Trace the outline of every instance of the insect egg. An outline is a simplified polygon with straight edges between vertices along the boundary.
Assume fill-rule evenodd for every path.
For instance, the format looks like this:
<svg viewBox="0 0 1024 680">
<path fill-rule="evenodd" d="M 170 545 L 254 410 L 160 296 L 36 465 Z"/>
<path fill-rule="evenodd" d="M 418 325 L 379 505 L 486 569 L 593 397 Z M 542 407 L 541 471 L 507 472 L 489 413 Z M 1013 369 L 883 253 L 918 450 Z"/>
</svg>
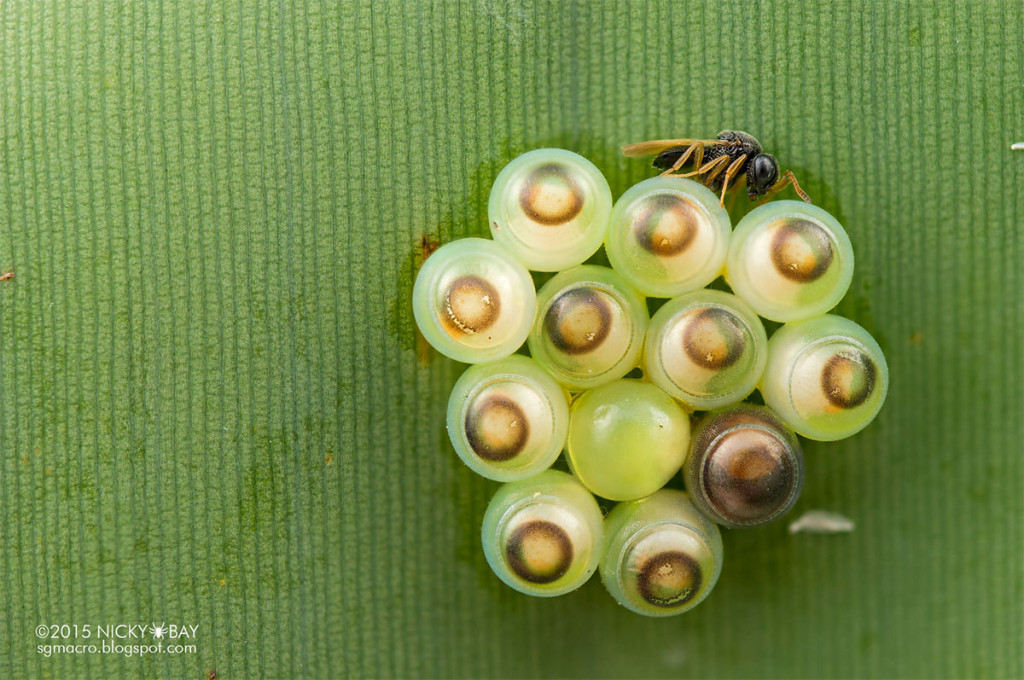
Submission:
<svg viewBox="0 0 1024 680">
<path fill-rule="evenodd" d="M 843 227 L 834 217 L 819 207 L 798 201 L 785 200 L 767 203 L 748 213 L 739 223 L 734 233 L 727 260 L 726 279 L 736 294 L 743 299 L 760 315 L 773 321 L 786 322 L 809 318 L 822 314 L 833 308 L 844 297 L 852 279 L 854 260 L 852 245 Z"/>
<path fill-rule="evenodd" d="M 492 499 L 485 513 L 482 528 L 482 539 L 485 558 L 496 575 L 509 586 L 526 594 L 546 597 L 564 594 L 581 586 L 596 570 L 602 547 L 602 518 L 600 509 L 592 495 L 572 476 L 556 470 L 547 470 L 533 477 L 503 485 Z"/>
<path fill-rule="evenodd" d="M 705 515 L 719 524 L 731 527 L 752 527 L 771 522 L 788 512 L 798 499 L 803 480 L 804 470 L 802 451 L 796 435 L 768 408 L 746 404 L 707 414 L 694 428 L 690 449 L 683 467 L 684 479 L 691 498 Z"/>
<path fill-rule="evenodd" d="M 447 428 L 453 447 L 465 464 L 479 474 L 498 481 L 513 481 L 534 475 L 549 467 L 563 450 L 568 429 L 569 411 L 565 392 L 534 360 L 517 354 L 497 362 L 472 366 L 456 382 L 448 401 Z"/>
<path fill-rule="evenodd" d="M 491 190 L 488 209 L 492 236 L 527 267 L 537 271 L 556 271 L 580 264 L 596 252 L 604 238 L 612 203 L 609 185 L 597 167 L 580 155 L 561 149 L 537 149 L 515 158 L 500 172 Z"/>
<path fill-rule="evenodd" d="M 658 617 L 678 614 L 693 608 L 706 598 L 715 585 L 722 569 L 723 547 L 719 529 L 699 512 L 684 492 L 662 488 L 645 499 L 619 504 L 605 519 L 605 552 L 600 563 L 600 574 L 605 587 L 618 602 L 635 613 Z"/>
<path fill-rule="evenodd" d="M 620 378 L 637 365 L 648 320 L 647 310 L 643 300 L 616 272 L 605 267 L 585 265 L 558 274 L 545 284 L 538 293 L 538 312 L 529 336 L 530 352 L 558 381 L 574 390 L 593 387 Z"/>
<path fill-rule="evenodd" d="M 695 410 L 705 410 L 737 402 L 752 392 L 763 372 L 766 360 L 767 335 L 759 318 L 747 305 L 734 295 L 715 290 L 701 290 L 671 300 L 661 307 L 651 320 L 645 344 L 645 361 L 646 375 L 663 390 Z"/>
<path fill-rule="evenodd" d="M 608 256 L 613 268 L 641 292 L 651 297 L 670 297 L 702 288 L 718 276 L 724 264 L 729 245 L 731 227 L 728 214 L 719 204 L 719 199 L 710 190 L 696 182 L 680 177 L 658 177 L 642 181 L 629 189 L 619 198 L 612 211 L 606 242 Z"/>
<path fill-rule="evenodd" d="M 521 346 L 528 335 L 536 307 L 536 292 L 528 271 L 493 241 L 476 238 L 466 238 L 444 245 L 427 258 L 416 278 L 413 291 L 413 310 L 418 327 L 427 341 L 441 353 L 453 359 L 467 363 L 490 361 L 508 356 Z"/>
<path fill-rule="evenodd" d="M 760 386 L 765 402 L 796 432 L 811 439 L 823 441 L 837 440 L 853 435 L 868 425 L 878 413 L 886 396 L 888 385 L 888 368 L 880 347 L 868 332 L 849 319 L 833 315 L 824 315 L 813 319 L 786 324 L 775 333 L 768 342 L 768 361 Z"/>
<path fill-rule="evenodd" d="M 584 393 L 571 405 L 567 457 L 570 467 L 583 484 L 595 494 L 611 500 L 631 500 L 648 495 L 665 485 L 681 467 L 690 439 L 689 418 L 675 401 L 656 386 L 635 380 L 619 380 Z"/>
</svg>

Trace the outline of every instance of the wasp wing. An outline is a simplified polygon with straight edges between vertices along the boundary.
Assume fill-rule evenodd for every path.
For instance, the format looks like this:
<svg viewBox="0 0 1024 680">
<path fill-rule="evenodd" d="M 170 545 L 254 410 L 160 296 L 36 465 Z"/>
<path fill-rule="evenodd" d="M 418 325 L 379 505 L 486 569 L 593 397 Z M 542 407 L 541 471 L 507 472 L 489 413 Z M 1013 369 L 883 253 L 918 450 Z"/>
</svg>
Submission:
<svg viewBox="0 0 1024 680">
<path fill-rule="evenodd" d="M 677 139 L 668 139 L 664 140 L 655 140 L 636 143 L 623 146 L 622 150 L 625 156 L 630 157 L 634 157 L 657 154 L 670 149 L 676 148 L 680 148 L 684 149 L 699 143 L 705 146 L 723 146 L 732 144 L 722 140 Z"/>
</svg>

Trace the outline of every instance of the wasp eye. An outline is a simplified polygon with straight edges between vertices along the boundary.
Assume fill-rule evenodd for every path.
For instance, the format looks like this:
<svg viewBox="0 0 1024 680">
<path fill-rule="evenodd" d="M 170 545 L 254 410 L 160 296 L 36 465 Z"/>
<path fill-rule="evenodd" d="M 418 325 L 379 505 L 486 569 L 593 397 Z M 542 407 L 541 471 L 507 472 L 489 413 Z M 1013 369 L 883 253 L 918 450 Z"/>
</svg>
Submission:
<svg viewBox="0 0 1024 680">
<path fill-rule="evenodd" d="M 751 179 L 753 183 L 753 188 L 763 193 L 767 188 L 774 184 L 778 174 L 778 165 L 774 157 L 768 154 L 760 154 L 752 160 L 751 175 Z"/>
</svg>

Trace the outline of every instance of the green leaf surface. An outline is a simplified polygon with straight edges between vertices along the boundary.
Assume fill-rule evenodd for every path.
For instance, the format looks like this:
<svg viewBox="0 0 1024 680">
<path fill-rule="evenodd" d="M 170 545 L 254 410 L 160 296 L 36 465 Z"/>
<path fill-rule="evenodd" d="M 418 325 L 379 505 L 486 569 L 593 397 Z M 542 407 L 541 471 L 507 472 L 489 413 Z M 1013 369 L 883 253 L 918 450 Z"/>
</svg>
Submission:
<svg viewBox="0 0 1024 680">
<path fill-rule="evenodd" d="M 1020 4 L 992 1 L 922 2 L 402 2 L 3 0 L 0 4 L 0 272 L 14 271 L 0 291 L 0 677 L 219 677 L 1021 677 L 1024 673 L 1024 276 L 1024 154 L 1009 147 L 1024 138 L 1024 12 Z M 867 430 L 844 442 L 806 445 L 808 479 L 796 512 L 821 507 L 852 517 L 857 531 L 835 536 L 786 535 L 784 524 L 725 534 L 726 566 L 707 602 L 682 617 L 649 621 L 618 608 L 596 579 L 563 599 L 534 600 L 503 587 L 484 564 L 477 529 L 494 485 L 460 465 L 443 431 L 446 396 L 463 367 L 418 347 L 408 297 L 424 236 L 442 241 L 486 233 L 486 199 L 492 179 L 507 161 L 531 147 L 560 146 L 585 154 L 605 172 L 616 196 L 653 171 L 619 154 L 619 145 L 654 137 L 710 137 L 725 127 L 751 131 L 848 230 L 858 258 L 852 288 L 837 310 L 874 332 L 888 358 L 893 383 L 884 411 Z M 197 652 L 178 654 L 41 653 L 35 630 L 41 624 L 155 623 L 198 625 Z"/>
</svg>

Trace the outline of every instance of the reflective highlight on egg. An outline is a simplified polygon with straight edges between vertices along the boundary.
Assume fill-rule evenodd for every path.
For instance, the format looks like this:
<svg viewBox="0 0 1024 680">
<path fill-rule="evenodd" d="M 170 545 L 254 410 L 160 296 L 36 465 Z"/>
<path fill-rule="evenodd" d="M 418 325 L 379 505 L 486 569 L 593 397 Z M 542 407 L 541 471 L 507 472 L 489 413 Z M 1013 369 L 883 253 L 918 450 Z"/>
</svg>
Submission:
<svg viewBox="0 0 1024 680">
<path fill-rule="evenodd" d="M 590 265 L 584 265 L 559 274 L 546 283 L 538 293 L 538 313 L 528 339 L 531 355 L 551 372 L 556 380 L 574 391 L 605 384 L 621 377 L 638 364 L 648 320 L 645 303 L 620 276 L 608 268 Z"/>
<path fill-rule="evenodd" d="M 745 404 L 706 414 L 695 426 L 689 451 L 683 467 L 684 479 L 692 500 L 705 515 L 717 523 L 731 527 L 753 527 L 774 521 L 789 511 L 798 499 L 804 476 L 802 449 L 796 436 L 771 409 L 764 407 Z"/>
<path fill-rule="evenodd" d="M 736 296 L 718 290 L 702 290 L 670 300 L 652 317 L 645 344 L 645 374 L 659 387 L 691 408 L 697 410 L 711 409 L 739 401 L 752 392 L 763 372 L 766 360 L 767 337 L 762 323 L 752 309 Z"/>
<path fill-rule="evenodd" d="M 510 587 L 527 594 L 546 597 L 564 594 L 581 586 L 596 570 L 603 546 L 602 518 L 600 509 L 592 495 L 572 476 L 559 471 L 548 470 L 527 479 L 503 485 L 492 499 L 485 513 L 481 533 L 485 557 L 493 572 Z"/>
<path fill-rule="evenodd" d="M 702 288 L 719 275 L 723 268 L 730 240 L 731 226 L 728 215 L 712 192 L 697 182 L 677 177 L 656 177 L 641 182 L 628 189 L 616 203 L 612 211 L 606 242 L 606 248 L 610 263 L 631 285 L 644 294 L 653 297 L 671 297 Z"/>
<path fill-rule="evenodd" d="M 443 246 L 427 258 L 417 276 L 413 291 L 413 311 L 418 328 L 428 342 L 441 353 L 456 360 L 468 363 L 491 361 L 510 355 L 522 345 L 528 334 L 536 308 L 536 293 L 529 272 L 497 243 L 486 239 L 470 238 L 454 241 Z"/>
<path fill-rule="evenodd" d="M 837 304 L 845 294 L 852 279 L 854 261 L 852 245 L 842 225 L 831 215 L 819 207 L 799 201 L 773 201 L 754 209 L 739 222 L 733 235 L 726 266 L 726 278 L 733 291 L 762 316 L 775 321 L 786 322 L 809 318 L 825 313 Z"/>
<path fill-rule="evenodd" d="M 723 548 L 719 528 L 700 513 L 685 493 L 676 490 L 662 489 L 643 499 L 619 504 L 605 519 L 605 552 L 600 564 L 601 579 L 607 589 L 619 603 L 634 612 L 650 616 L 667 616 L 682 613 L 696 606 L 708 596 L 720 575 L 723 558 Z"/>
<path fill-rule="evenodd" d="M 852 321 L 835 315 L 825 315 L 814 319 L 783 325 L 768 342 L 768 362 L 761 384 L 761 391 L 767 404 L 796 432 L 811 439 L 829 441 L 848 437 L 866 427 L 875 417 L 883 404 L 888 388 L 888 368 L 880 347 L 867 331 Z"/>
<path fill-rule="evenodd" d="M 578 265 L 596 252 L 604 238 L 612 205 L 611 192 L 606 179 L 591 162 L 579 155 L 562 149 L 538 149 L 524 154 L 511 161 L 499 174 L 492 188 L 488 210 L 492 236 L 529 269 L 540 271 L 556 271 Z"/>
<path fill-rule="evenodd" d="M 653 385 L 634 380 L 620 380 L 591 390 L 580 397 L 571 405 L 567 457 L 570 467 L 583 484 L 595 494 L 611 500 L 631 500 L 651 494 L 669 481 L 679 469 L 684 459 L 690 438 L 689 420 L 684 411 L 665 393 Z"/>
<path fill-rule="evenodd" d="M 449 437 L 456 452 L 466 465 L 479 474 L 498 481 L 511 481 L 526 478 L 549 468 L 564 448 L 568 431 L 569 409 L 565 391 L 533 359 L 517 355 L 495 362 L 473 366 L 462 375 L 452 390 L 448 403 L 447 426 Z"/>
</svg>

